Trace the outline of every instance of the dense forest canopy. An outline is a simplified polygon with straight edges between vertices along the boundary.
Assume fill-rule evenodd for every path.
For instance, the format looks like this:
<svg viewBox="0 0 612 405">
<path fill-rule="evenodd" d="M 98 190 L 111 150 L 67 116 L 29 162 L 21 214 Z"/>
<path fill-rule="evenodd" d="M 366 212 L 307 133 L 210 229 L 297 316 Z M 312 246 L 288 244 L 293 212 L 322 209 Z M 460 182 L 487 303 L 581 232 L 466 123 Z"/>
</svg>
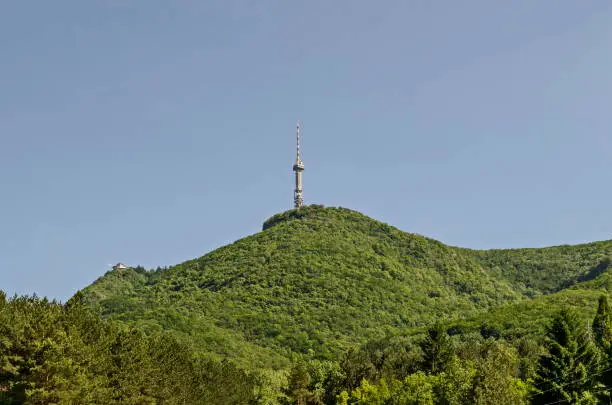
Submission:
<svg viewBox="0 0 612 405">
<path fill-rule="evenodd" d="M 0 298 L 0 404 L 346 404 L 487 404 L 608 403 L 612 374 L 609 358 L 612 337 L 607 291 L 611 284 L 612 241 L 546 248 L 479 251 L 449 246 L 423 236 L 407 233 L 348 209 L 310 206 L 273 216 L 264 223 L 263 231 L 203 256 L 172 267 L 149 270 L 139 267 L 110 271 L 64 304 L 34 297 Z"/>
<path fill-rule="evenodd" d="M 147 331 L 171 330 L 198 349 L 217 353 L 220 358 L 230 358 L 242 365 L 277 369 L 284 368 L 293 353 L 307 354 L 321 360 L 334 359 L 351 347 L 393 334 L 417 332 L 439 320 L 457 324 L 456 330 L 478 329 L 484 322 L 501 334 L 542 333 L 542 320 L 552 315 L 547 309 L 568 301 L 585 309 L 585 315 L 592 315 L 591 304 L 603 286 L 593 287 L 593 283 L 607 283 L 607 271 L 612 253 L 612 241 L 574 246 L 562 246 L 550 248 L 476 251 L 448 246 L 423 236 L 407 233 L 348 209 L 309 206 L 277 215 L 264 222 L 263 231 L 216 250 L 204 256 L 169 268 L 147 271 L 141 268 L 109 272 L 84 290 L 86 300 L 107 318 L 123 321 Z"/>
</svg>

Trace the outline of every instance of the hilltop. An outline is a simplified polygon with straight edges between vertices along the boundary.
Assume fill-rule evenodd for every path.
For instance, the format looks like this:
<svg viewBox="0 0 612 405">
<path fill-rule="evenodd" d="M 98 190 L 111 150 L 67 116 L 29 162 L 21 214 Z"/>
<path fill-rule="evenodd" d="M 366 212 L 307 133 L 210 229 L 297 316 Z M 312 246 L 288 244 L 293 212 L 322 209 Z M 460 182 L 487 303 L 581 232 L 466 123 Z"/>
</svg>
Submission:
<svg viewBox="0 0 612 405">
<path fill-rule="evenodd" d="M 494 324 L 499 333 L 511 332 L 515 334 L 537 332 L 543 316 L 553 310 L 546 303 L 563 301 L 571 294 L 591 297 L 590 291 L 607 288 L 607 271 L 612 253 L 612 241 L 546 248 L 479 251 L 449 246 L 435 240 L 403 231 L 349 209 L 310 206 L 276 215 L 264 222 L 262 231 L 192 260 L 164 269 L 149 271 L 140 268 L 110 271 L 83 290 L 88 304 L 98 307 L 105 317 L 136 325 L 146 331 L 172 330 L 176 337 L 211 357 L 230 358 L 244 366 L 282 368 L 295 352 L 321 359 L 334 359 L 351 347 L 388 336 L 418 330 L 439 320 L 455 326 L 456 330 L 480 328 L 483 324 Z M 532 313 L 526 324 L 515 325 L 516 313 Z"/>
</svg>

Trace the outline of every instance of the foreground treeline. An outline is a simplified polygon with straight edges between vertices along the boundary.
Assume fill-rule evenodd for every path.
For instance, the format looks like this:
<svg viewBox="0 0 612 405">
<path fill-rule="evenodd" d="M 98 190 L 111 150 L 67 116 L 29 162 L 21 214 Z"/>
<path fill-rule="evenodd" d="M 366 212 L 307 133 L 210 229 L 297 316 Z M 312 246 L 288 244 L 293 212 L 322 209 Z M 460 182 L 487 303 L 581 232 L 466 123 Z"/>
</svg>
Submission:
<svg viewBox="0 0 612 405">
<path fill-rule="evenodd" d="M 16 297 L 8 300 L 0 291 L 0 404 L 186 404 L 338 405 L 343 404 L 383 405 L 438 404 L 586 404 L 609 403 L 612 384 L 612 332 L 609 306 L 606 297 L 600 297 L 596 318 L 587 322 L 570 310 L 562 310 L 551 320 L 546 338 L 541 343 L 527 337 L 511 342 L 481 333 L 450 336 L 442 326 L 431 327 L 422 338 L 396 337 L 370 343 L 347 353 L 338 361 L 324 361 L 299 357 L 286 373 L 245 372 L 226 362 L 200 358 L 187 346 L 168 335 L 146 335 L 136 330 L 101 319 L 85 307 L 79 293 L 64 305 L 33 297 Z"/>
<path fill-rule="evenodd" d="M 450 337 L 442 326 L 430 327 L 425 337 L 415 342 L 398 338 L 371 343 L 357 350 L 349 352 L 340 363 L 300 361 L 291 370 L 287 384 L 288 403 L 304 405 L 327 404 L 393 405 L 528 404 L 544 405 L 557 404 L 611 404 L 612 382 L 612 333 L 610 311 L 606 297 L 602 296 L 593 322 L 586 322 L 572 310 L 562 309 L 551 321 L 545 339 L 540 342 L 526 337 L 509 342 L 491 335 L 485 327 L 480 333 Z"/>
<path fill-rule="evenodd" d="M 255 377 L 239 370 L 228 363 L 196 358 L 187 347 L 166 335 L 145 336 L 141 332 L 102 320 L 83 307 L 79 293 L 64 305 L 32 297 L 21 297 L 8 300 L 0 290 L 0 404 L 72 404 L 135 404 L 235 404 L 246 403 L 254 396 L 257 383 Z"/>
</svg>

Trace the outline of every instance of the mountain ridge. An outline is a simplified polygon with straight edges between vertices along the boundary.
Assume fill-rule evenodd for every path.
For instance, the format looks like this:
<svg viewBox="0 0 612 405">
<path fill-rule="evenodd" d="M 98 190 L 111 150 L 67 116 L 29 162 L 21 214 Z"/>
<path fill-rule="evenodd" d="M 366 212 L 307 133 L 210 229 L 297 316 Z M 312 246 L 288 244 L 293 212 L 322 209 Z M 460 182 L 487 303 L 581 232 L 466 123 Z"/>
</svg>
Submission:
<svg viewBox="0 0 612 405">
<path fill-rule="evenodd" d="M 599 276 L 607 271 L 612 250 L 612 240 L 578 245 L 563 245 L 543 248 L 478 250 L 449 246 L 430 238 L 406 232 L 352 210 L 333 207 L 308 206 L 277 214 L 264 221 L 261 232 L 246 237 L 194 259 L 157 271 L 133 270 L 108 272 L 84 290 L 86 299 L 106 317 L 138 326 L 146 330 L 168 329 L 203 353 L 233 360 L 246 366 L 279 368 L 296 352 L 330 360 L 355 345 L 440 321 L 470 325 L 470 316 L 477 320 L 485 313 L 565 290 L 596 270 Z"/>
</svg>

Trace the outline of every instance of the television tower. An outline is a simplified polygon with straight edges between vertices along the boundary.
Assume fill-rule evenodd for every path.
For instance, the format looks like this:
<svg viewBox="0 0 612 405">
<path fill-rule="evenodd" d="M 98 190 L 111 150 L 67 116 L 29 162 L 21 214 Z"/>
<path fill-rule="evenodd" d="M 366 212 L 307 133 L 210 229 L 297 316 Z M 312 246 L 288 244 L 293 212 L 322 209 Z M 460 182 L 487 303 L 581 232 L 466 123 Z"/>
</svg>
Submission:
<svg viewBox="0 0 612 405">
<path fill-rule="evenodd" d="M 296 144 L 297 146 L 296 161 L 293 167 L 293 171 L 295 172 L 295 179 L 294 202 L 295 208 L 297 209 L 301 208 L 304 204 L 303 196 L 302 179 L 302 173 L 304 170 L 304 165 L 301 159 L 300 144 L 301 140 L 300 135 L 300 123 L 301 122 L 297 121 L 296 126 Z"/>
</svg>

